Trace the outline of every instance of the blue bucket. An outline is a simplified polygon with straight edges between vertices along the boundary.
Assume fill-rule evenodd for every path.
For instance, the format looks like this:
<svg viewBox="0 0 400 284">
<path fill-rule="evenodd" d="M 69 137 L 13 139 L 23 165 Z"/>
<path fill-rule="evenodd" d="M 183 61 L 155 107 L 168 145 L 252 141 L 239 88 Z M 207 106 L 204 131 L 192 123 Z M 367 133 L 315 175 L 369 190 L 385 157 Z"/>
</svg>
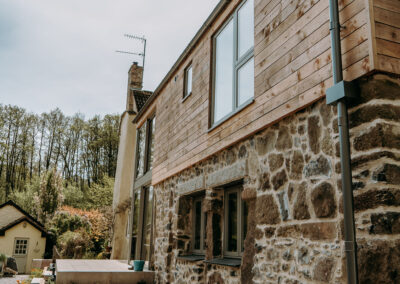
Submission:
<svg viewBox="0 0 400 284">
<path fill-rule="evenodd" d="M 144 260 L 135 260 L 133 261 L 134 267 L 134 271 L 143 271 L 144 266 L 145 262 Z"/>
</svg>

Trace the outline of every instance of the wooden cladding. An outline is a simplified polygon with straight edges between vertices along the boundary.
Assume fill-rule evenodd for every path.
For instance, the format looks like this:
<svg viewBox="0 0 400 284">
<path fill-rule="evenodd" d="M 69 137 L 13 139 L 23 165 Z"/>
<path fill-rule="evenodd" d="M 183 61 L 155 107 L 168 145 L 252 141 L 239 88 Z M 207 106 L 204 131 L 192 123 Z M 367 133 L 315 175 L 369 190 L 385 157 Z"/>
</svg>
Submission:
<svg viewBox="0 0 400 284">
<path fill-rule="evenodd" d="M 236 0 L 231 2 L 224 11 L 208 29 L 192 52 L 175 72 L 173 78 L 165 84 L 159 95 L 148 109 L 157 109 L 157 128 L 155 136 L 155 151 L 152 184 L 156 184 L 167 178 L 261 130 L 320 99 L 324 98 L 326 89 L 332 85 L 331 57 L 329 27 L 329 0 L 255 0 L 254 29 L 254 101 L 230 118 L 211 130 L 208 124 L 212 102 L 210 101 L 211 89 L 213 45 L 211 40 L 241 2 Z M 398 0 L 344 0 L 340 2 L 340 23 L 346 28 L 341 31 L 344 79 L 350 81 L 370 72 L 375 68 L 399 73 L 399 17 Z M 191 62 L 193 79 L 191 95 L 181 104 L 184 83 L 184 68 Z M 375 4 L 371 10 L 371 1 Z M 376 40 L 371 35 L 376 35 Z"/>
</svg>

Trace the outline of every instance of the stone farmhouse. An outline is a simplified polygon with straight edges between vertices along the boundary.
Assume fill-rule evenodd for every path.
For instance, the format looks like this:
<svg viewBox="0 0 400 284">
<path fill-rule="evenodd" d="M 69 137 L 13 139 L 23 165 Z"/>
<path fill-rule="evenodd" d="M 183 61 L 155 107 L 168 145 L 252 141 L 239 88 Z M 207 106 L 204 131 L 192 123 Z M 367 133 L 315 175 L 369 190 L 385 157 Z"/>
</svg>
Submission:
<svg viewBox="0 0 400 284">
<path fill-rule="evenodd" d="M 400 283 L 400 2 L 396 0 L 341 0 L 338 5 L 340 23 L 331 19 L 335 9 L 335 0 L 221 0 L 154 92 L 142 91 L 143 68 L 134 63 L 130 69 L 126 109 L 121 118 L 120 143 L 114 197 L 114 218 L 112 259 L 145 259 L 147 268 L 156 272 L 156 283 L 353 283 L 358 276 L 359 283 Z M 346 158 L 346 148 L 351 150 L 351 165 Z M 342 106 L 348 106 L 348 116 L 342 113 Z M 336 64 L 341 57 L 342 66 Z"/>
</svg>

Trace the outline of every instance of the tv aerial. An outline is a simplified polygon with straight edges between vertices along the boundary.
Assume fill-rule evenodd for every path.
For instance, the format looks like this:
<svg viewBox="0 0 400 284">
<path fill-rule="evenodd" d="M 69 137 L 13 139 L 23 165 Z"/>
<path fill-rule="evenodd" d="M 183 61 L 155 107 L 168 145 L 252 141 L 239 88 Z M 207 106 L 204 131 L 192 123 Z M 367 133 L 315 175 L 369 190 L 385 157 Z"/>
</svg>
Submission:
<svg viewBox="0 0 400 284">
<path fill-rule="evenodd" d="M 126 34 L 124 34 L 124 37 L 134 40 L 140 41 L 143 45 L 143 51 L 141 52 L 133 52 L 129 51 L 117 50 L 114 52 L 120 53 L 134 55 L 142 57 L 142 65 L 144 70 L 145 61 L 146 47 L 146 39 L 143 35 L 142 37 L 134 35 Z"/>
</svg>

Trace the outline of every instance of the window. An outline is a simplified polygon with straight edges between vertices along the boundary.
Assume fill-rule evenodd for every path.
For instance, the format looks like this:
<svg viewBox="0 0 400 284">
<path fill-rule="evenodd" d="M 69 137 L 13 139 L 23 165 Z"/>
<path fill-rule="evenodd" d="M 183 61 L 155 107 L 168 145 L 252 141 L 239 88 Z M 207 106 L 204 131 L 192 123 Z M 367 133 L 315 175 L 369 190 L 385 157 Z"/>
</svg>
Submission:
<svg viewBox="0 0 400 284">
<path fill-rule="evenodd" d="M 155 116 L 151 116 L 137 131 L 136 167 L 136 178 L 134 183 L 132 216 L 131 229 L 131 252 L 130 250 L 131 259 L 140 259 L 149 261 L 151 253 L 152 243 L 153 205 L 153 188 L 151 185 L 151 171 L 153 166 L 154 152 L 155 122 Z"/>
<path fill-rule="evenodd" d="M 224 222 L 225 226 L 224 251 L 224 255 L 229 256 L 240 256 L 244 249 L 244 240 L 246 236 L 247 230 L 247 220 L 248 210 L 247 205 L 241 198 L 241 188 L 242 187 L 238 186 L 225 190 L 224 203 L 225 213 Z"/>
<path fill-rule="evenodd" d="M 131 255 L 131 259 L 139 259 L 148 261 L 150 260 L 151 246 L 152 233 L 153 215 L 153 186 L 148 186 L 136 190 L 134 194 L 132 232 Z"/>
<path fill-rule="evenodd" d="M 253 56 L 254 50 L 254 7 L 253 0 L 247 0 L 238 7 L 232 16 L 217 34 L 214 38 L 214 68 L 213 91 L 213 100 L 212 123 L 216 124 L 228 117 L 244 106 L 251 102 L 254 96 L 254 60 Z"/>
<path fill-rule="evenodd" d="M 205 252 L 206 230 L 206 213 L 204 213 L 202 209 L 203 207 L 203 197 L 196 197 L 198 198 L 194 198 L 193 203 L 192 209 L 193 215 L 193 231 L 192 229 L 193 235 L 192 240 L 193 244 L 192 247 L 193 253 L 198 254 L 204 254 Z"/>
<path fill-rule="evenodd" d="M 192 94 L 192 65 L 190 65 L 185 69 L 184 76 L 184 94 L 183 98 L 185 98 Z"/>
<path fill-rule="evenodd" d="M 26 255 L 27 253 L 28 240 L 26 239 L 15 239 L 14 251 L 14 255 Z"/>
<path fill-rule="evenodd" d="M 155 116 L 145 122 L 137 131 L 137 149 L 136 153 L 137 158 L 136 161 L 136 177 L 139 178 L 152 169 L 154 149 L 155 122 Z"/>
</svg>

